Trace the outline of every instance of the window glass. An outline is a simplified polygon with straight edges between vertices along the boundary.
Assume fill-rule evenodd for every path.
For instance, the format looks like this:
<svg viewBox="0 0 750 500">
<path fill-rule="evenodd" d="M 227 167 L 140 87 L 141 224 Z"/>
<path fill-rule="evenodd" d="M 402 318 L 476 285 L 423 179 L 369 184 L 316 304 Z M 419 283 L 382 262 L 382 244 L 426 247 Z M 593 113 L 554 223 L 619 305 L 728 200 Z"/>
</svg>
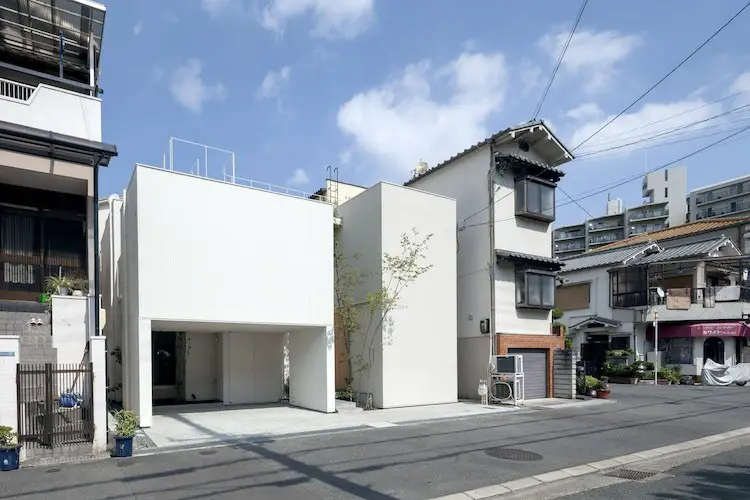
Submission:
<svg viewBox="0 0 750 500">
<path fill-rule="evenodd" d="M 672 339 L 659 339 L 659 350 L 664 351 L 665 353 L 665 364 L 693 364 L 693 338 L 674 338 Z"/>
<path fill-rule="evenodd" d="M 526 183 L 524 180 L 520 180 L 515 183 L 516 208 L 516 212 L 523 212 L 526 210 L 525 205 L 525 187 Z"/>
<path fill-rule="evenodd" d="M 527 210 L 529 213 L 542 214 L 541 204 L 542 206 L 542 197 L 541 190 L 542 186 L 539 184 L 527 181 Z"/>
<path fill-rule="evenodd" d="M 548 275 L 541 276 L 543 285 L 542 292 L 542 305 L 550 307 L 554 307 L 555 303 L 555 277 Z"/>
<path fill-rule="evenodd" d="M 526 299 L 525 292 L 525 273 L 521 272 L 516 272 L 516 300 L 517 304 L 524 304 Z"/>
<path fill-rule="evenodd" d="M 542 305 L 542 276 L 537 274 L 528 273 L 526 278 L 527 284 L 527 305 L 536 306 Z"/>
<path fill-rule="evenodd" d="M 555 209 L 554 188 L 544 185 L 539 185 L 541 190 L 541 213 L 549 217 L 554 217 L 555 213 Z"/>
</svg>

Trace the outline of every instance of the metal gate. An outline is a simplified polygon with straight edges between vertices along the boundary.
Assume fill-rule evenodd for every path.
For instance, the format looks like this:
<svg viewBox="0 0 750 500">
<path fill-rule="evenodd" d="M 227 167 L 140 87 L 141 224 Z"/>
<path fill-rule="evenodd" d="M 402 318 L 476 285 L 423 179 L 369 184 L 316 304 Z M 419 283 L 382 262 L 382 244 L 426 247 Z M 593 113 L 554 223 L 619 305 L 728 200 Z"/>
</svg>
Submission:
<svg viewBox="0 0 750 500">
<path fill-rule="evenodd" d="M 66 444 L 93 442 L 93 409 L 92 364 L 46 364 L 21 364 L 17 365 L 18 415 L 19 439 L 28 447 L 53 447 Z"/>
</svg>

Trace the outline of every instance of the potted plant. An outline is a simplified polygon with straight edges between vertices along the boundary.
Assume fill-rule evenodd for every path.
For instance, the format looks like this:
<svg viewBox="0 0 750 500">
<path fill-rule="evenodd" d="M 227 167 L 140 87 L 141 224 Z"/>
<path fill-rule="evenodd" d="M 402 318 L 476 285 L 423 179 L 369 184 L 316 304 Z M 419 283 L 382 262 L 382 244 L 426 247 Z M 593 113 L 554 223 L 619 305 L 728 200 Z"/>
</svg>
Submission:
<svg viewBox="0 0 750 500">
<path fill-rule="evenodd" d="M 89 281 L 87 277 L 80 275 L 75 275 L 71 280 L 72 296 L 83 296 L 88 293 L 88 289 Z"/>
<path fill-rule="evenodd" d="M 68 295 L 70 290 L 74 288 L 73 282 L 70 278 L 60 275 L 62 276 L 48 276 L 45 281 L 45 285 L 47 289 L 48 293 L 55 295 Z"/>
<path fill-rule="evenodd" d="M 596 397 L 600 399 L 610 399 L 611 390 L 608 381 L 608 377 L 602 377 L 597 386 L 596 391 Z"/>
<path fill-rule="evenodd" d="M 19 469 L 20 464 L 20 445 L 18 444 L 17 435 L 10 426 L 0 426 L 0 471 L 7 471 Z"/>
<path fill-rule="evenodd" d="M 130 410 L 119 410 L 113 414 L 116 421 L 115 428 L 115 444 L 114 457 L 128 457 L 132 456 L 132 441 L 138 427 L 139 423 L 137 415 Z"/>
</svg>

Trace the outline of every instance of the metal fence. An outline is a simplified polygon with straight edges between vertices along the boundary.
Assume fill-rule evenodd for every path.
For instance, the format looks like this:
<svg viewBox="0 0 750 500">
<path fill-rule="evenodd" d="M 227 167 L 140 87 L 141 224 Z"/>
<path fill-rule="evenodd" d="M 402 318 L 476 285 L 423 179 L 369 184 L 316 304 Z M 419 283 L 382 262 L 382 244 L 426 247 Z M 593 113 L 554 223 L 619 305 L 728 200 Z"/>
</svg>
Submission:
<svg viewBox="0 0 750 500">
<path fill-rule="evenodd" d="M 19 364 L 17 368 L 18 392 L 19 439 L 28 447 L 40 446 L 51 447 L 74 443 L 93 442 L 93 428 L 92 367 L 91 363 L 81 364 L 48 364 Z"/>
</svg>

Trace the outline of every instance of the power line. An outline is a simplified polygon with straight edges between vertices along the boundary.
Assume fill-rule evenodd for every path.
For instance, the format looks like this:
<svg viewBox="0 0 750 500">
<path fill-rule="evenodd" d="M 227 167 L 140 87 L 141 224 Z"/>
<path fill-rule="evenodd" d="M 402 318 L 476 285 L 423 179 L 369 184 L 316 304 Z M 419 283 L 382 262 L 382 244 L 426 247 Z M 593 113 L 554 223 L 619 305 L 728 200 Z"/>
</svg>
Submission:
<svg viewBox="0 0 750 500">
<path fill-rule="evenodd" d="M 750 126 L 746 126 L 737 131 L 701 148 L 676 159 L 646 171 L 645 174 L 652 173 L 667 167 L 703 152 L 724 142 L 750 129 Z M 591 197 L 605 192 L 615 187 L 621 186 L 639 179 L 644 175 L 639 173 L 633 176 L 626 177 L 612 184 L 608 184 L 607 187 L 577 197 L 555 206 L 555 208 L 559 208 Z M 504 218 L 491 221 L 495 223 L 506 221 L 513 220 L 517 217 L 513 216 Z M 491 223 L 489 221 L 464 226 L 466 228 L 473 227 Z"/>
<path fill-rule="evenodd" d="M 750 108 L 750 104 L 745 104 L 728 110 L 717 113 L 708 117 L 656 131 L 646 133 L 638 134 L 628 137 L 592 144 L 583 148 L 583 150 L 594 149 L 598 146 L 615 143 L 621 143 L 629 140 L 643 138 L 647 140 L 664 136 L 685 129 L 732 114 L 740 114 L 746 111 Z M 577 156 L 592 154 L 591 151 L 583 151 Z"/>
<path fill-rule="evenodd" d="M 675 72 L 713 39 L 750 6 L 750 1 L 735 14 L 725 23 L 678 64 L 634 101 L 599 128 L 592 134 L 572 149 L 573 152 L 591 139 L 629 110 L 639 102 L 658 86 Z"/>
<path fill-rule="evenodd" d="M 750 90 L 743 90 L 745 91 L 736 92 L 725 96 L 708 103 L 703 104 L 697 107 L 651 122 L 633 128 L 628 130 L 611 135 L 607 135 L 605 139 L 609 139 L 620 136 L 660 123 L 688 114 L 701 109 L 749 92 Z M 607 144 L 609 141 L 594 141 L 593 145 Z"/>
<path fill-rule="evenodd" d="M 576 30 L 578 26 L 584 11 L 589 0 L 584 0 L 577 14 L 574 24 L 564 45 L 561 53 L 551 74 L 547 84 L 533 115 L 533 119 L 537 119 L 537 118 L 545 101 L 552 84 L 559 69 Z"/>
<path fill-rule="evenodd" d="M 674 133 L 700 124 L 734 113 L 738 110 L 744 108 L 750 108 L 750 104 L 747 104 L 705 119 L 700 120 L 664 131 L 660 133 L 651 135 L 645 138 L 595 151 L 587 152 L 580 155 L 580 158 L 623 148 L 633 145 L 658 139 L 659 137 L 678 135 Z M 698 130 L 687 131 L 683 133 L 697 132 Z M 719 124 L 718 126 L 722 126 L 727 124 Z"/>
</svg>

